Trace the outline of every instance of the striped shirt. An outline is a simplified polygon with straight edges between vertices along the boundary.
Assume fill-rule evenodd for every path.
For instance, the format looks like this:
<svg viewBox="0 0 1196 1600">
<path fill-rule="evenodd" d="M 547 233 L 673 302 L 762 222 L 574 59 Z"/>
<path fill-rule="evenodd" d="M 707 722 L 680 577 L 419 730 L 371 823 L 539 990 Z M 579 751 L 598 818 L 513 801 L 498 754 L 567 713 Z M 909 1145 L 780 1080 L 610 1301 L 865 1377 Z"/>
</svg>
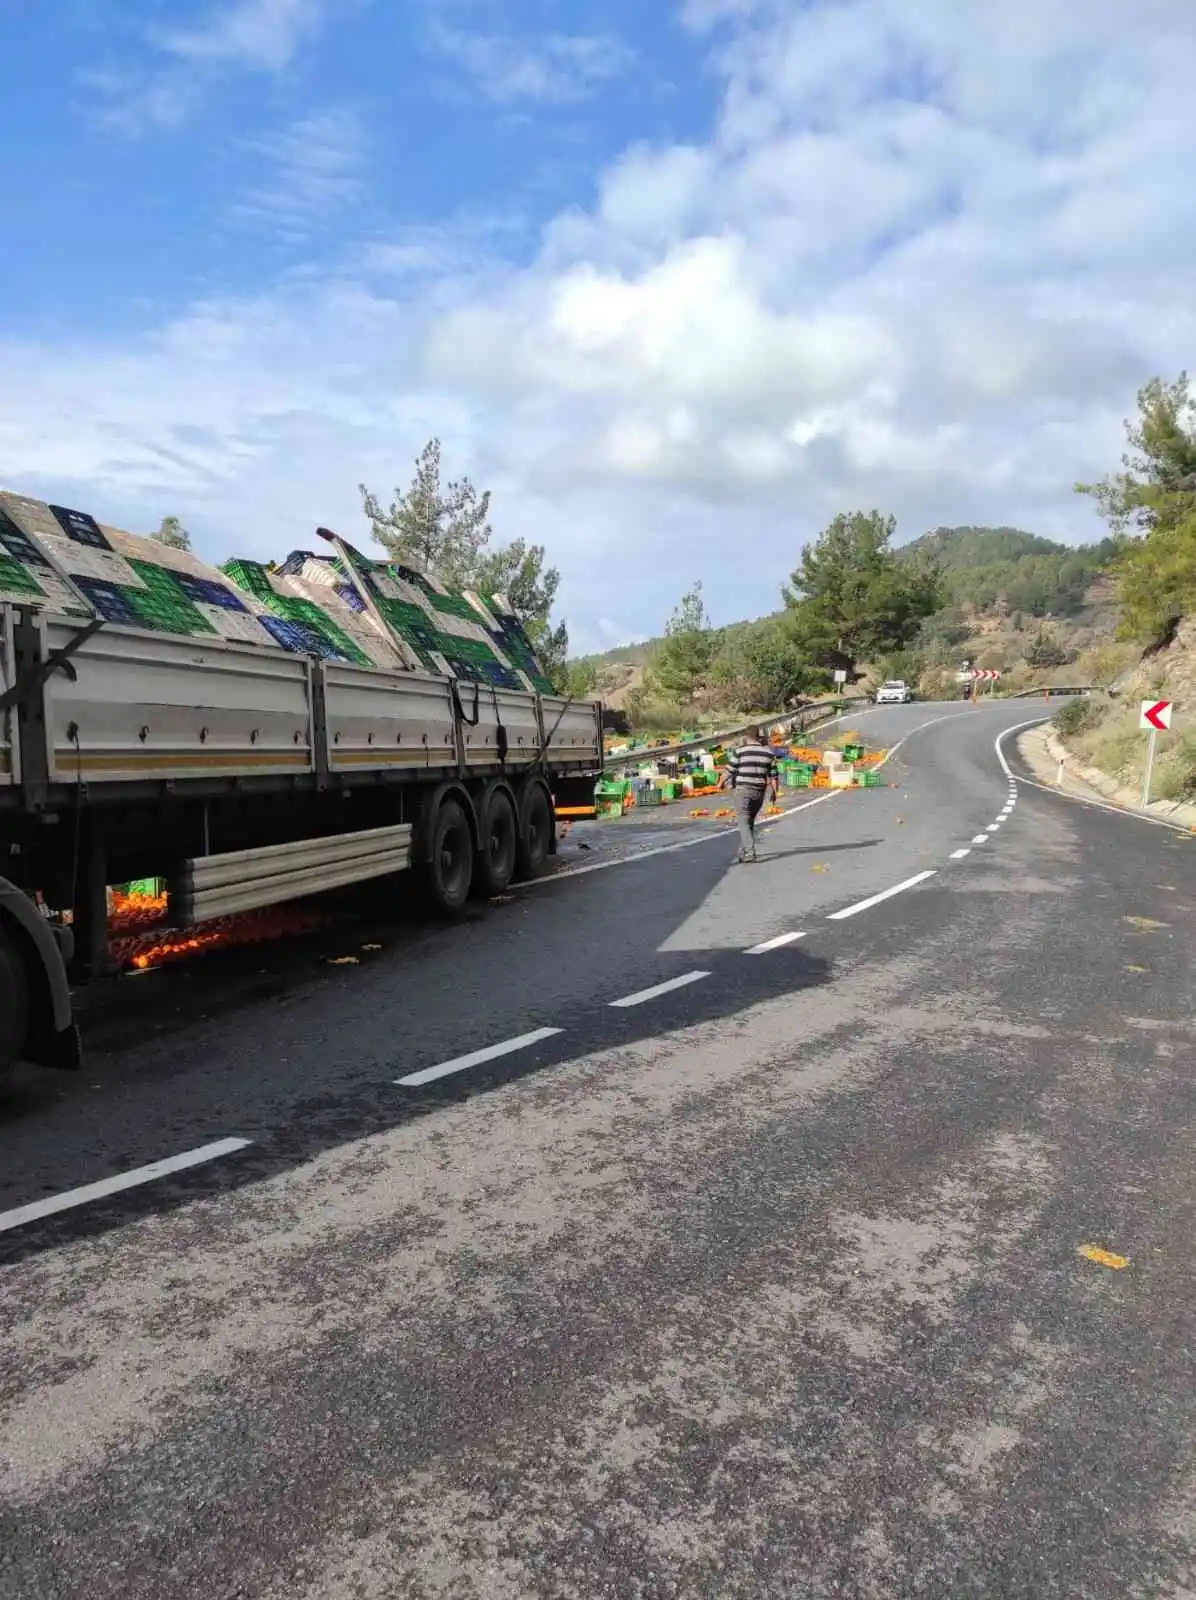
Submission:
<svg viewBox="0 0 1196 1600">
<path fill-rule="evenodd" d="M 774 752 L 767 746 L 757 743 L 749 743 L 734 751 L 729 764 L 729 780 L 731 787 L 763 791 L 769 783 L 775 782 L 777 775 L 777 765 Z"/>
</svg>

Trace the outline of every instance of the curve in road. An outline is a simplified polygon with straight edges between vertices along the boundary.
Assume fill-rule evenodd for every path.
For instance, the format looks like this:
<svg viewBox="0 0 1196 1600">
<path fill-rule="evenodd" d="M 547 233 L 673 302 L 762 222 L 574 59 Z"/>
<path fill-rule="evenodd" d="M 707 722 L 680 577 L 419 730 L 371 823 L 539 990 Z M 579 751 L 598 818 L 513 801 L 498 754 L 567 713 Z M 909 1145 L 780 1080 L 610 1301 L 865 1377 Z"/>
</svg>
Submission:
<svg viewBox="0 0 1196 1600">
<path fill-rule="evenodd" d="M 2 1238 L 0 1486 L 8 1511 L 0 1593 L 105 1596 L 419 1596 L 1180 1595 L 1191 1581 L 1196 1506 L 1191 1055 L 1196 866 L 1188 839 L 1067 802 L 1024 781 L 1012 748 L 1025 705 L 857 712 L 871 742 L 896 744 L 889 788 L 805 802 L 767 831 L 761 866 L 734 868 L 728 836 L 687 832 L 611 871 L 570 874 L 378 962 L 98 1062 L 85 1079 L 16 1102 L 0 1129 L 1 1206 L 10 1212 L 232 1138 L 237 1150 L 12 1228 Z"/>
</svg>

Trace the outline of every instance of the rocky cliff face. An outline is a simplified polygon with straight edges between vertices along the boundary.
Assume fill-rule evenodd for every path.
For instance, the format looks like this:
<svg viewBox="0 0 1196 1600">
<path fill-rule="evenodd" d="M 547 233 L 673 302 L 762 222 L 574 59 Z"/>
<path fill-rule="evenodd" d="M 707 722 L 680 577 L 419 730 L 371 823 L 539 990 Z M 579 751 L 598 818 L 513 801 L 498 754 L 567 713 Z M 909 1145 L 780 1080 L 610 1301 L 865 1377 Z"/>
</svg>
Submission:
<svg viewBox="0 0 1196 1600">
<path fill-rule="evenodd" d="M 1191 733 L 1196 734 L 1196 616 L 1182 620 L 1171 644 L 1144 659 L 1127 677 L 1121 691 L 1123 695 L 1140 699 L 1156 696 L 1172 699 L 1176 704 L 1175 724 L 1178 728 L 1186 710 Z"/>
</svg>

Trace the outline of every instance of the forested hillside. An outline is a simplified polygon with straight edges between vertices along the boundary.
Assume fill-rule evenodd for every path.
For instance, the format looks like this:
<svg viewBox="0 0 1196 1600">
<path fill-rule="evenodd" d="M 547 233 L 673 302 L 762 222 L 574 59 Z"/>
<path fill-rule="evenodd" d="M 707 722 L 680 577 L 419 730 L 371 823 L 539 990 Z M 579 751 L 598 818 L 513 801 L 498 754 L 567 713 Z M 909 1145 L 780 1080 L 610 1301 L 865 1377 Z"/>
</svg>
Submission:
<svg viewBox="0 0 1196 1600">
<path fill-rule="evenodd" d="M 1016 529 L 961 526 L 935 529 L 897 550 L 900 560 L 929 559 L 939 568 L 943 606 L 968 605 L 985 614 L 998 606 L 1037 617 L 1070 615 L 1080 610 L 1093 579 L 1108 566 L 1117 548 L 1112 538 L 1090 546 L 1068 546 Z"/>
<path fill-rule="evenodd" d="M 1172 700 L 1175 713 L 1171 731 L 1160 736 L 1152 793 L 1161 800 L 1190 800 L 1196 796 L 1196 404 L 1185 373 L 1169 383 L 1154 379 L 1138 393 L 1138 416 L 1125 425 L 1129 447 L 1119 470 L 1097 484 L 1076 486 L 1094 498 L 1118 540 L 1114 570 L 1121 636 L 1137 655 L 1137 668 L 1122 681 L 1119 696 L 1071 702 L 1060 716 L 1061 727 L 1077 755 L 1139 793 L 1147 744 L 1139 726 L 1139 701 L 1143 698 Z"/>
<path fill-rule="evenodd" d="M 888 641 L 866 637 L 849 664 L 922 681 L 932 692 L 944 692 L 962 658 L 1021 676 L 1065 668 L 1085 652 L 1110 642 L 1115 622 L 1107 583 L 1098 582 L 1118 548 L 1113 538 L 1091 546 L 1067 546 L 1014 527 L 940 527 L 884 555 L 903 574 L 935 574 L 934 603 Z M 574 686 L 599 693 L 646 725 L 672 722 L 682 706 L 688 713 L 774 708 L 796 694 L 817 692 L 830 682 L 825 640 L 812 640 L 798 625 L 799 596 L 790 592 L 786 608 L 762 618 L 713 629 L 707 623 L 698 586 L 682 603 L 664 635 L 574 662 Z M 1111 656 L 1098 667 L 1107 673 L 1116 665 Z"/>
</svg>

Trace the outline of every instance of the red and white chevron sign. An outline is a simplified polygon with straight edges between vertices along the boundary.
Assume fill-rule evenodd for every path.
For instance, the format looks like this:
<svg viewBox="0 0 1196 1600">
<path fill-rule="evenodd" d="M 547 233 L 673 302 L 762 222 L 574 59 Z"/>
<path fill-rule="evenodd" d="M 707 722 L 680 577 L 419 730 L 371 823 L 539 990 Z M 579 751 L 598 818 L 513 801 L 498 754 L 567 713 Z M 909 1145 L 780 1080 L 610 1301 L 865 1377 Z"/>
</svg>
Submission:
<svg viewBox="0 0 1196 1600">
<path fill-rule="evenodd" d="M 1165 731 L 1170 728 L 1172 715 L 1172 702 L 1164 700 L 1156 701 L 1141 701 L 1139 729 L 1150 731 Z"/>
<path fill-rule="evenodd" d="M 995 680 L 1000 678 L 1001 672 L 995 669 L 972 669 L 969 674 L 970 678 L 974 681 L 979 680 Z"/>
</svg>

